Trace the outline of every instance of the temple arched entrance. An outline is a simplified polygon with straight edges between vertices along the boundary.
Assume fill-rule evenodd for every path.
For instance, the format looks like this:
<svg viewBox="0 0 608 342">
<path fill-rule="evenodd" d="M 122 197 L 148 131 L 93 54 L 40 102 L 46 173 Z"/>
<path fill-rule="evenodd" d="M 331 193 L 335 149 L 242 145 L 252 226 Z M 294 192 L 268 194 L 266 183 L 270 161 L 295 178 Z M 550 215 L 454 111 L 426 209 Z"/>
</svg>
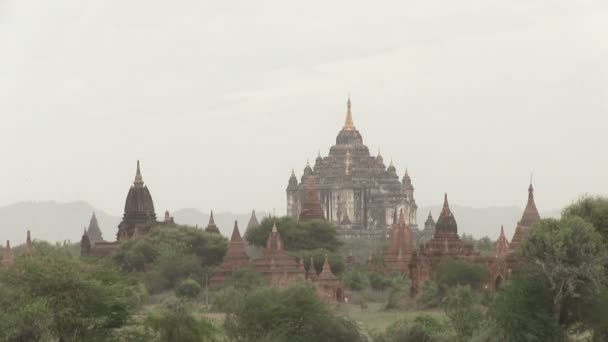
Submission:
<svg viewBox="0 0 608 342">
<path fill-rule="evenodd" d="M 337 288 L 336 291 L 336 301 L 340 303 L 344 302 L 344 293 L 342 289 L 341 288 Z"/>
</svg>

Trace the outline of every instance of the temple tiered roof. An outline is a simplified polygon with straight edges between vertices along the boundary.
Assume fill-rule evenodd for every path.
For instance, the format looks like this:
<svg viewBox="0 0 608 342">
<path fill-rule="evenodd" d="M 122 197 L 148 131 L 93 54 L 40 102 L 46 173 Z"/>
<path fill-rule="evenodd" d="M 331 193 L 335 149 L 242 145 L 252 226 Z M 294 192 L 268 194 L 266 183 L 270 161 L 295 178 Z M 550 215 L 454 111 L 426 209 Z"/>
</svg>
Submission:
<svg viewBox="0 0 608 342">
<path fill-rule="evenodd" d="M 527 236 L 530 228 L 541 220 L 540 216 L 535 204 L 534 195 L 534 189 L 531 183 L 528 189 L 528 200 L 525 208 L 521 218 L 517 225 L 511 242 L 509 247 L 511 251 L 515 251 L 521 243 Z"/>
<path fill-rule="evenodd" d="M 231 238 L 230 239 L 227 252 L 223 259 L 222 263 L 216 269 L 213 276 L 210 281 L 210 286 L 218 286 L 224 283 L 226 279 L 230 277 L 236 270 L 250 265 L 250 261 L 245 249 L 245 244 L 241 237 L 237 222 L 235 222 Z"/>
<path fill-rule="evenodd" d="M 412 232 L 406 222 L 403 210 L 401 210 L 399 216 L 398 222 L 393 226 L 390 243 L 384 255 L 384 259 L 387 272 L 391 273 L 395 272 L 403 274 L 408 272 L 410 262 L 412 254 L 414 251 L 414 246 Z"/>
<path fill-rule="evenodd" d="M 87 234 L 90 240 L 90 242 L 94 244 L 98 242 L 102 242 L 104 241 L 102 235 L 102 233 L 98 224 L 98 221 L 94 212 L 93 211 L 87 230 Z"/>
<path fill-rule="evenodd" d="M 211 211 L 209 221 L 207 226 L 205 229 L 205 231 L 211 233 L 215 233 L 220 234 L 220 231 L 216 224 L 215 224 L 213 211 Z"/>
<path fill-rule="evenodd" d="M 124 212 L 122 221 L 119 225 L 119 230 L 117 234 L 117 240 L 121 240 L 132 237 L 136 232 L 136 225 L 138 225 L 146 230 L 156 223 L 156 215 L 151 195 L 149 189 L 144 184 L 140 169 L 140 164 L 138 160 L 135 178 L 133 184 L 129 190 L 125 203 Z"/>
<path fill-rule="evenodd" d="M 276 221 L 267 239 L 267 243 L 262 255 L 257 259 L 253 261 L 253 268 L 257 271 L 265 275 L 271 284 L 282 286 L 304 278 L 304 274 L 295 259 L 295 258 L 286 254 L 283 248 L 283 242 L 276 226 Z"/>
<path fill-rule="evenodd" d="M 308 182 L 308 190 L 306 199 L 303 204 L 299 219 L 301 221 L 320 220 L 324 220 L 324 213 L 319 200 L 319 197 L 316 186 L 315 177 L 309 177 Z"/>
<path fill-rule="evenodd" d="M 509 249 L 509 243 L 504 233 L 504 228 L 502 225 L 499 237 L 496 243 L 496 250 L 495 255 L 498 259 L 499 258 L 505 257 L 508 253 Z"/>
</svg>

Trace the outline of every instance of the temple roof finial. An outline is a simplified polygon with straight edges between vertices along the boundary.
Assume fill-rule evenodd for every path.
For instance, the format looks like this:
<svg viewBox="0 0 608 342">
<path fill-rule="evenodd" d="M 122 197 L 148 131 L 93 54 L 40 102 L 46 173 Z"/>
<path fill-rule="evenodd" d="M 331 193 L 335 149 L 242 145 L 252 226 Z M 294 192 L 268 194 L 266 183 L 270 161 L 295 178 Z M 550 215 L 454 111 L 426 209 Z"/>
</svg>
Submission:
<svg viewBox="0 0 608 342">
<path fill-rule="evenodd" d="M 134 185 L 137 187 L 143 187 L 143 183 L 144 184 L 140 169 L 140 163 L 138 159 L 137 164 L 136 175 L 134 181 Z"/>
<path fill-rule="evenodd" d="M 349 94 L 347 104 L 347 114 L 345 124 L 343 128 L 343 130 L 355 130 L 355 128 L 352 116 L 352 112 L 351 107 L 352 105 L 350 97 L 350 92 Z"/>
<path fill-rule="evenodd" d="M 446 213 L 446 214 L 450 212 L 450 210 L 448 200 L 447 193 L 445 193 L 444 196 L 444 201 L 442 211 L 442 213 Z"/>
</svg>

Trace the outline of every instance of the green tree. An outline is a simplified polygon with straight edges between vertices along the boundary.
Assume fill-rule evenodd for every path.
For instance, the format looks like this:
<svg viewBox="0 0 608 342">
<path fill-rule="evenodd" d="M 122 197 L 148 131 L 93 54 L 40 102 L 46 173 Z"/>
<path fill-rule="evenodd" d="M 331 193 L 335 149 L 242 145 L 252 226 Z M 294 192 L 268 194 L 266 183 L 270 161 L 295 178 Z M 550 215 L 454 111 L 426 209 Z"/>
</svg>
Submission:
<svg viewBox="0 0 608 342">
<path fill-rule="evenodd" d="M 201 293 L 202 289 L 199 283 L 192 279 L 186 279 L 181 282 L 175 290 L 175 293 L 178 298 L 194 299 L 198 298 Z"/>
<path fill-rule="evenodd" d="M 335 316 L 327 306 L 318 297 L 314 288 L 307 286 L 296 286 L 281 290 L 265 287 L 256 289 L 241 296 L 235 306 L 229 311 L 224 324 L 224 328 L 229 339 L 233 341 L 251 342 L 256 341 L 289 341 L 293 342 L 316 341 L 356 342 L 362 340 L 355 324 L 344 318 Z"/>
<path fill-rule="evenodd" d="M 124 275 L 107 263 L 102 261 L 88 262 L 72 255 L 66 248 L 45 245 L 35 249 L 35 258 L 24 257 L 18 258 L 15 265 L 0 272 L 0 307 L 0 340 L 13 341 L 57 340 L 62 341 L 98 341 L 110 336 L 113 330 L 124 325 L 130 316 L 131 310 L 135 306 L 136 288 Z"/>
<path fill-rule="evenodd" d="M 562 317 L 562 305 L 565 300 L 579 296 L 587 289 L 591 289 L 597 293 L 606 282 L 606 262 L 608 253 L 600 235 L 591 224 L 578 217 L 567 216 L 561 220 L 551 219 L 544 219 L 531 230 L 529 235 L 522 245 L 521 251 L 523 259 L 533 264 L 537 265 L 548 281 L 553 294 L 552 316 L 559 325 Z"/>
<path fill-rule="evenodd" d="M 459 285 L 449 289 L 442 303 L 445 311 L 460 341 L 469 341 L 473 334 L 479 327 L 483 319 L 483 314 L 479 306 L 479 300 L 476 294 L 472 291 L 470 286 L 461 286 Z"/>
<path fill-rule="evenodd" d="M 594 197 L 590 196 L 585 196 L 580 199 L 571 205 L 565 208 L 562 212 L 562 217 L 577 216 L 592 224 L 595 228 L 602 236 L 605 243 L 608 243 L 608 198 L 598 196 Z"/>
<path fill-rule="evenodd" d="M 170 301 L 164 304 L 163 308 L 158 312 L 154 312 L 147 317 L 145 324 L 160 336 L 160 341 L 167 342 L 184 342 L 219 341 L 219 331 L 212 323 L 205 319 L 196 317 L 192 312 L 192 308 L 183 302 L 179 301 Z"/>
<path fill-rule="evenodd" d="M 488 313 L 489 319 L 494 335 L 493 341 L 532 342 L 561 341 L 563 337 L 562 330 L 552 317 L 552 310 L 553 295 L 547 278 L 536 270 L 532 269 L 525 269 L 520 272 L 505 286 L 498 292 L 493 303 L 489 306 Z"/>
<path fill-rule="evenodd" d="M 429 315 L 420 315 L 411 320 L 403 319 L 395 322 L 388 326 L 386 330 L 382 334 L 375 336 L 375 341 L 380 342 L 435 342 L 452 341 L 452 338 L 450 330 L 445 324 L 434 317 Z"/>
<path fill-rule="evenodd" d="M 282 238 L 286 250 L 294 251 L 324 249 L 335 253 L 342 244 L 337 236 L 336 229 L 334 225 L 327 221 L 311 221 L 301 222 L 289 217 L 283 217 L 276 219 L 277 228 Z M 270 218 L 265 218 L 260 225 L 248 230 L 245 237 L 250 244 L 262 247 L 265 246 L 268 235 L 271 231 L 276 220 Z"/>
<path fill-rule="evenodd" d="M 474 264 L 460 260 L 446 259 L 440 263 L 434 277 L 435 281 L 439 287 L 441 293 L 445 293 L 448 289 L 458 285 L 468 285 L 475 289 L 480 289 L 487 275 L 487 271 L 482 265 Z"/>
</svg>

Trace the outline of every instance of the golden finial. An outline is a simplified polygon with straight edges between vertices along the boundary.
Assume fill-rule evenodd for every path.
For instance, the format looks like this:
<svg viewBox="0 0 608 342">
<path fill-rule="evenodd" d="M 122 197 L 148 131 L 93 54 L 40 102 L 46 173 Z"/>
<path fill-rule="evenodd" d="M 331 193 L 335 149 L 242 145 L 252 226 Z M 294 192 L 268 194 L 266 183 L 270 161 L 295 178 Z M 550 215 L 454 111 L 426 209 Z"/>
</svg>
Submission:
<svg viewBox="0 0 608 342">
<path fill-rule="evenodd" d="M 349 93 L 347 104 L 347 115 L 345 123 L 343 130 L 355 130 L 354 122 L 353 121 L 351 107 L 351 102 L 350 95 Z"/>
</svg>

